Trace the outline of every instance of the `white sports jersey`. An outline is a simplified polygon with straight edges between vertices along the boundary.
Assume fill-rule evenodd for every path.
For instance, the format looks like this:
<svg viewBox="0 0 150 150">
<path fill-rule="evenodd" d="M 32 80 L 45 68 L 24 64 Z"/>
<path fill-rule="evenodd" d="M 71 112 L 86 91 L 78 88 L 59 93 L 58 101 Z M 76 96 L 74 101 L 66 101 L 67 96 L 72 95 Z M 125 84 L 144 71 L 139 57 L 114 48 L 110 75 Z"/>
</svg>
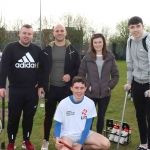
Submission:
<svg viewBox="0 0 150 150">
<path fill-rule="evenodd" d="M 97 116 L 96 110 L 94 102 L 90 99 L 88 97 L 84 96 L 84 98 L 82 102 L 77 104 L 75 104 L 71 101 L 69 97 L 66 98 L 61 101 L 58 106 L 56 110 L 56 112 L 54 116 L 54 120 L 55 120 L 62 123 L 61 128 L 61 132 L 60 137 L 68 135 L 75 136 L 81 136 L 83 130 L 84 130 L 86 122 L 86 119 L 95 117 L 96 116 Z"/>
</svg>

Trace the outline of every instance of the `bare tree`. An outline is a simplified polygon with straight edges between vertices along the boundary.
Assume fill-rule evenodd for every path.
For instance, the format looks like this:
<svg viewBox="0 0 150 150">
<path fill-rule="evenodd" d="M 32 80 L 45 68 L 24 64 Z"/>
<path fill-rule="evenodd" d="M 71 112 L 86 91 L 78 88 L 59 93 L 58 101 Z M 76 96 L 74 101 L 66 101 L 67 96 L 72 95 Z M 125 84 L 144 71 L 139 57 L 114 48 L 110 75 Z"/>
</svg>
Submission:
<svg viewBox="0 0 150 150">
<path fill-rule="evenodd" d="M 52 30 L 54 22 L 53 18 L 52 17 L 51 15 L 49 18 L 45 17 L 42 19 L 42 24 L 41 28 L 42 26 L 41 32 L 42 30 L 42 47 L 48 44 L 53 40 L 54 40 L 54 38 L 52 34 Z M 36 29 L 34 36 L 34 42 L 38 44 L 39 46 L 40 38 L 40 18 L 39 18 L 35 21 L 34 26 Z"/>
<path fill-rule="evenodd" d="M 150 26 L 145 25 L 145 30 L 150 33 Z"/>
<path fill-rule="evenodd" d="M 128 19 L 127 19 L 125 20 L 124 20 L 119 23 L 117 23 L 116 28 L 118 35 L 118 40 L 119 44 L 126 46 L 127 40 L 129 36 L 128 23 Z"/>
<path fill-rule="evenodd" d="M 79 15 L 81 14 L 76 14 L 78 15 L 74 16 L 70 13 L 66 13 L 68 14 L 64 14 L 60 19 L 63 23 L 65 26 L 67 30 L 68 35 L 67 36 L 67 37 L 71 42 L 78 50 L 81 50 L 83 45 L 83 43 L 89 42 L 89 40 L 91 36 L 93 29 L 90 24 L 90 20 L 89 22 L 86 17 Z"/>
<path fill-rule="evenodd" d="M 4 50 L 3 49 L 8 42 L 9 40 L 9 38 L 7 34 L 7 25 L 5 24 L 5 20 L 2 16 L 1 14 L 0 21 L 0 50 Z"/>
<path fill-rule="evenodd" d="M 25 22 L 21 19 L 16 19 L 18 20 L 14 21 L 13 25 L 10 26 L 8 32 L 7 33 L 9 37 L 9 42 L 18 41 L 19 39 L 18 32 L 19 34 L 20 29 L 24 23 Z"/>
<path fill-rule="evenodd" d="M 107 41 L 108 39 L 112 33 L 111 28 L 109 26 L 102 24 L 100 27 L 101 30 L 100 31 L 104 36 Z"/>
</svg>

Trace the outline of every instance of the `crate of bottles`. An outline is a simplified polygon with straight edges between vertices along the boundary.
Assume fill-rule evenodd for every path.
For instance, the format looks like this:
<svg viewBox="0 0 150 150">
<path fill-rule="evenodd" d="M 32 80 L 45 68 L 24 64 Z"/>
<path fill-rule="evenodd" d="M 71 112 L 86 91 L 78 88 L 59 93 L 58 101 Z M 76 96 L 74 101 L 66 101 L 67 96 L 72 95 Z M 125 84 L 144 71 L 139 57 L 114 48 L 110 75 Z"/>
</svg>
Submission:
<svg viewBox="0 0 150 150">
<path fill-rule="evenodd" d="M 123 145 L 126 145 L 130 143 L 131 141 L 131 132 L 132 128 L 130 126 L 127 122 L 123 122 L 122 126 L 122 130 L 120 132 L 120 126 L 121 122 L 117 120 L 109 119 L 107 119 L 106 122 L 106 128 L 107 129 L 103 130 L 104 134 L 104 136 L 108 138 L 111 142 L 116 142 L 117 144 L 119 139 L 119 143 Z M 120 135 L 120 140 L 119 137 L 119 133 Z"/>
</svg>

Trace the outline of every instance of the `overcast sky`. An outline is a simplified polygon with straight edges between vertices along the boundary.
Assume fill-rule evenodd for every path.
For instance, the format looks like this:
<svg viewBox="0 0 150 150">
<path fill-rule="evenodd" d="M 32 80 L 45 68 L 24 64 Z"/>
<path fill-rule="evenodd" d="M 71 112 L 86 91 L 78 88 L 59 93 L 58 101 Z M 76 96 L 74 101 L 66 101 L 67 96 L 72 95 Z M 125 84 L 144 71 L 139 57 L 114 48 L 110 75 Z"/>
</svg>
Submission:
<svg viewBox="0 0 150 150">
<path fill-rule="evenodd" d="M 79 14 L 84 15 L 87 19 L 92 21 L 95 28 L 100 28 L 98 27 L 102 24 L 109 26 L 113 29 L 117 25 L 115 24 L 123 20 L 131 17 L 136 15 L 142 17 L 143 20 L 145 24 L 150 26 L 150 16 L 149 18 L 150 10 L 150 0 L 97 0 L 41 0 L 42 13 L 42 17 L 45 16 L 49 17 L 51 15 L 57 22 L 59 17 L 66 13 L 70 12 L 73 14 Z M 0 11 L 5 20 L 6 23 L 13 22 L 14 20 L 21 19 L 25 21 L 27 23 L 31 23 L 39 18 L 40 14 L 40 0 L 0 0 Z"/>
</svg>

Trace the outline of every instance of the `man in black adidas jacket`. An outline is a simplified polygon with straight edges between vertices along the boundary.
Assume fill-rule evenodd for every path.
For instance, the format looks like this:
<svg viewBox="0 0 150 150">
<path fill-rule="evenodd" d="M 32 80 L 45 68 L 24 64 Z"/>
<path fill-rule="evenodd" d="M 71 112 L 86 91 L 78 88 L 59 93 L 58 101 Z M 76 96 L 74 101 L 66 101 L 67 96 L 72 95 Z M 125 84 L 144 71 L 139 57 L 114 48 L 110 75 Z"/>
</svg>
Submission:
<svg viewBox="0 0 150 150">
<path fill-rule="evenodd" d="M 23 129 L 23 142 L 24 140 L 22 147 L 23 147 L 29 150 L 33 150 L 34 146 L 30 143 L 29 139 L 32 131 L 33 119 L 34 116 L 37 108 L 38 100 L 38 93 L 36 85 L 38 81 L 38 71 L 37 64 L 39 61 L 41 53 L 41 51 L 40 47 L 36 46 L 37 45 L 31 43 L 31 42 L 33 38 L 33 30 L 31 26 L 26 24 L 27 25 L 22 26 L 22 27 L 19 33 L 19 38 L 20 38 L 18 42 L 9 43 L 5 48 L 3 52 L 2 63 L 1 61 L 0 83 L 0 97 L 5 97 L 6 95 L 6 79 L 8 76 L 9 82 L 9 101 L 8 106 L 9 112 L 8 117 L 9 115 L 8 122 L 8 127 L 7 127 L 9 143 L 7 147 L 7 150 L 14 150 L 14 144 L 16 137 L 16 136 L 18 129 L 19 122 L 22 111 L 23 113 L 22 127 Z"/>
<path fill-rule="evenodd" d="M 46 99 L 45 108 L 44 131 L 44 138 L 41 150 L 48 150 L 49 140 L 49 136 L 52 123 L 57 103 L 58 102 L 59 102 L 66 97 L 72 94 L 70 90 L 71 82 L 74 76 L 78 75 L 78 70 L 80 63 L 80 59 L 79 55 L 77 51 L 71 44 L 68 40 L 65 39 L 66 33 L 67 35 L 66 30 L 64 26 L 60 24 L 58 24 L 54 27 L 53 34 L 55 38 L 55 41 L 51 42 L 48 46 L 45 47 L 43 51 L 42 60 L 39 65 L 40 71 L 40 75 L 39 88 L 38 93 L 40 98 L 41 96 L 41 92 L 45 92 L 45 101 Z"/>
</svg>

